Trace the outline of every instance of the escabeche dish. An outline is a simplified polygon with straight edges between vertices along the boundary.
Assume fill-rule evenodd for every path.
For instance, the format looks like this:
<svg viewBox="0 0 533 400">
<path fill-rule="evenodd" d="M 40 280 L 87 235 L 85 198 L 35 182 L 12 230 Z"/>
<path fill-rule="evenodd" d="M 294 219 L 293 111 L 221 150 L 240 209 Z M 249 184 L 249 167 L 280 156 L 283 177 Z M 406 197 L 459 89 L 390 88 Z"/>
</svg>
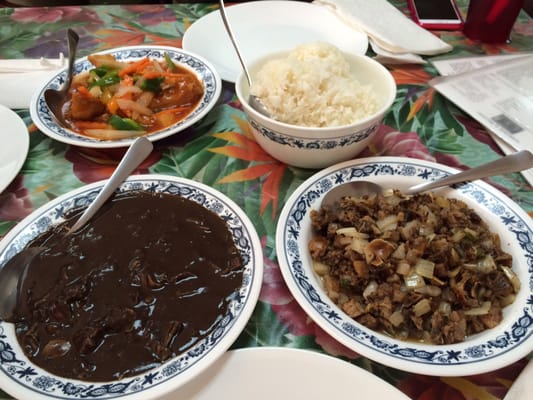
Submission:
<svg viewBox="0 0 533 400">
<path fill-rule="evenodd" d="M 177 133 L 199 121 L 214 107 L 220 95 L 222 87 L 220 76 L 214 67 L 207 61 L 201 57 L 187 51 L 178 48 L 162 46 L 150 46 L 143 45 L 126 47 L 102 51 L 97 54 L 113 54 L 118 61 L 136 61 L 146 57 L 153 59 L 165 60 L 165 52 L 175 64 L 186 68 L 195 74 L 204 86 L 204 93 L 196 107 L 183 119 L 166 128 L 145 136 L 152 141 L 156 141 Z M 32 119 L 38 128 L 49 137 L 68 144 L 87 147 L 100 148 L 128 147 L 135 138 L 128 138 L 112 140 L 102 140 L 82 135 L 66 128 L 57 122 L 48 108 L 44 99 L 44 93 L 46 89 L 51 88 L 58 89 L 66 79 L 66 69 L 63 69 L 46 82 L 35 94 L 30 105 L 30 112 Z M 74 75 L 95 68 L 85 56 L 74 63 Z"/>
<path fill-rule="evenodd" d="M 299 303 L 314 321 L 337 340 L 354 351 L 383 364 L 403 370 L 427 375 L 446 376 L 461 376 L 481 373 L 501 368 L 519 359 L 533 349 L 533 304 L 529 290 L 533 281 L 531 262 L 533 258 L 533 223 L 528 214 L 501 192 L 484 182 L 478 181 L 436 190 L 437 194 L 462 200 L 486 222 L 491 230 L 500 236 L 502 248 L 513 256 L 513 268 L 521 282 L 521 288 L 514 302 L 503 309 L 503 320 L 498 326 L 467 338 L 464 342 L 447 345 L 434 345 L 410 341 L 402 341 L 372 330 L 356 322 L 342 311 L 329 299 L 313 269 L 308 244 L 312 236 L 310 216 L 311 209 L 318 209 L 325 194 L 335 186 L 349 181 L 370 180 L 385 187 L 402 189 L 424 181 L 434 180 L 457 171 L 452 168 L 427 161 L 396 157 L 377 157 L 348 161 L 331 167 L 317 173 L 304 182 L 289 198 L 280 216 L 276 236 L 276 247 L 281 270 L 291 292 Z"/>
</svg>

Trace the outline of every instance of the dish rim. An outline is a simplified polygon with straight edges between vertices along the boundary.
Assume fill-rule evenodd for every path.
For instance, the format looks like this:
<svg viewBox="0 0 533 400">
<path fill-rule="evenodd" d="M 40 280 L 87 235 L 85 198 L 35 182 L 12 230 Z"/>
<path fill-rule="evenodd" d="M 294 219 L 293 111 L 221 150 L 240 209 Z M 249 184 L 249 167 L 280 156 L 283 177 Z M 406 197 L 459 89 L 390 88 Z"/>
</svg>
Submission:
<svg viewBox="0 0 533 400">
<path fill-rule="evenodd" d="M 371 330 L 356 322 L 341 311 L 323 292 L 310 266 L 308 253 L 300 256 L 299 248 L 307 248 L 306 239 L 311 238 L 309 216 L 310 209 L 318 208 L 319 201 L 330 188 L 345 181 L 364 179 L 392 180 L 401 189 L 417 183 L 438 178 L 459 171 L 454 168 L 428 161 L 404 157 L 384 157 L 362 158 L 343 162 L 318 172 L 306 180 L 292 193 L 281 212 L 276 232 L 276 249 L 281 273 L 295 299 L 316 324 L 341 343 L 356 352 L 385 365 L 409 372 L 439 376 L 464 376 L 487 372 L 503 367 L 519 359 L 533 349 L 533 295 L 528 291 L 533 285 L 533 246 L 533 220 L 524 210 L 505 195 L 484 181 L 476 181 L 434 191 L 463 199 L 483 217 L 489 218 L 489 226 L 499 234 L 503 234 L 502 247 L 506 238 L 509 250 L 524 249 L 519 255 L 513 253 L 513 268 L 520 277 L 522 288 L 513 304 L 505 308 L 504 313 L 507 317 L 496 327 L 473 336 L 462 343 L 447 345 L 432 345 L 398 340 Z M 477 201 L 484 202 L 482 206 L 474 206 Z M 306 232 L 299 228 L 309 228 Z M 516 242 L 511 238 L 516 235 Z"/>
<path fill-rule="evenodd" d="M 230 347 L 244 329 L 258 301 L 262 280 L 263 260 L 261 243 L 254 226 L 243 210 L 232 200 L 224 194 L 209 186 L 186 178 L 155 174 L 131 176 L 117 189 L 122 192 L 143 190 L 168 193 L 190 199 L 213 211 L 225 220 L 244 259 L 245 270 L 239 295 L 231 302 L 227 312 L 218 328 L 189 350 L 144 373 L 120 380 L 107 382 L 90 382 L 60 377 L 46 371 L 32 363 L 24 354 L 15 336 L 13 325 L 0 320 L 0 388 L 16 398 L 27 396 L 36 399 L 94 399 L 105 398 L 150 399 L 175 390 L 206 369 Z M 0 265 L 2 265 L 37 235 L 53 223 L 60 223 L 65 213 L 71 209 L 87 205 L 98 193 L 105 181 L 98 181 L 70 191 L 41 206 L 15 226 L 0 242 Z"/>
<path fill-rule="evenodd" d="M 0 179 L 0 193 L 2 193 L 13 181 L 20 171 L 25 161 L 29 151 L 29 135 L 27 127 L 24 121 L 17 113 L 6 106 L 0 104 L 0 115 L 4 116 L 2 122 L 4 125 L 3 131 L 9 134 L 10 140 L 6 140 L 7 145 L 10 146 L 14 141 L 17 145 L 12 147 L 16 149 L 16 156 L 11 158 L 11 162 L 13 166 L 10 170 L 8 175 L 3 175 Z M 14 153 L 10 150 L 4 150 L 10 154 Z M 14 135 L 16 136 L 16 141 L 11 137 Z"/>
<path fill-rule="evenodd" d="M 110 54 L 119 55 L 121 60 L 135 60 L 147 56 L 158 59 L 163 59 L 163 53 L 167 52 L 172 59 L 180 65 L 185 67 L 195 74 L 204 85 L 204 93 L 199 103 L 187 117 L 167 128 L 144 136 L 151 141 L 160 140 L 183 131 L 205 117 L 216 104 L 222 91 L 222 81 L 218 72 L 212 64 L 204 58 L 189 51 L 176 47 L 157 45 L 145 45 L 126 46 L 98 51 L 90 54 Z M 32 120 L 41 132 L 54 139 L 67 144 L 93 148 L 108 148 L 127 147 L 133 143 L 136 137 L 116 140 L 101 140 L 82 135 L 61 126 L 56 121 L 48 108 L 44 99 L 44 91 L 49 88 L 57 88 L 65 81 L 67 68 L 64 67 L 47 80 L 35 93 L 31 100 L 29 109 Z M 77 59 L 74 64 L 74 75 L 94 67 L 88 60 L 88 55 Z"/>
</svg>

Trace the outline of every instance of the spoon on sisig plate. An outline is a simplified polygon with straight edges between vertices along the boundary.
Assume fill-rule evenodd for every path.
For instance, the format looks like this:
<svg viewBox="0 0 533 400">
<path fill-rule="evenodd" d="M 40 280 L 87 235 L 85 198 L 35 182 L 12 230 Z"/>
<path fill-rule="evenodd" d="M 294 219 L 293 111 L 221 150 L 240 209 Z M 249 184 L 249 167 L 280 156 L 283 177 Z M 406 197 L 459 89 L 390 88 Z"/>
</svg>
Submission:
<svg viewBox="0 0 533 400">
<path fill-rule="evenodd" d="M 421 183 L 410 187 L 402 192 L 409 195 L 419 193 L 440 187 L 454 184 L 502 174 L 526 170 L 533 167 L 533 154 L 529 151 L 524 150 L 508 155 L 496 160 L 434 181 Z M 384 192 L 384 188 L 377 184 L 369 181 L 362 180 L 350 182 L 337 186 L 329 191 L 324 197 L 320 205 L 332 207 L 340 200 L 345 197 L 360 197 L 364 195 L 378 195 Z"/>
<path fill-rule="evenodd" d="M 79 36 L 73 29 L 67 29 L 68 53 L 68 58 L 67 75 L 65 81 L 60 89 L 47 89 L 44 93 L 44 98 L 47 106 L 57 121 L 64 123 L 64 117 L 62 113 L 62 107 L 67 97 L 67 94 L 71 84 L 74 70 L 73 70 Z"/>
<path fill-rule="evenodd" d="M 69 235 L 80 229 L 84 224 L 88 222 L 120 185 L 138 166 L 151 152 L 153 148 L 152 143 L 145 137 L 139 137 L 133 143 L 128 150 L 111 176 L 104 185 L 102 189 L 83 213 L 66 234 Z M 26 276 L 28 267 L 32 260 L 46 249 L 38 246 L 30 246 L 23 249 L 8 260 L 6 264 L 0 268 L 0 319 L 9 321 L 12 318 L 18 302 L 20 287 Z"/>
<path fill-rule="evenodd" d="M 224 0 L 219 0 L 220 11 L 224 25 L 233 46 L 238 57 L 240 63 L 242 67 L 250 89 L 252 86 L 252 82 L 251 75 L 245 63 L 241 52 L 235 38 L 225 10 Z M 257 96 L 250 94 L 248 100 L 250 106 L 258 112 L 266 117 L 271 118 L 271 114 Z"/>
</svg>

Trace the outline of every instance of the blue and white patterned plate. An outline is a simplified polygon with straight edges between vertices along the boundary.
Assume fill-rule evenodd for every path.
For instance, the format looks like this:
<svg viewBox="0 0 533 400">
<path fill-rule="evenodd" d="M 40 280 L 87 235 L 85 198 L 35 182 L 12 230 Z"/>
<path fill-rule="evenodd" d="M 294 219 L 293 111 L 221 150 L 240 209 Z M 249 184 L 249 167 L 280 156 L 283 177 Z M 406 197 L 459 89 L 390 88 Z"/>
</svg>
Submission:
<svg viewBox="0 0 533 400">
<path fill-rule="evenodd" d="M 204 95 L 194 110 L 184 119 L 165 129 L 150 134 L 146 137 L 152 141 L 159 140 L 181 131 L 202 119 L 215 105 L 220 95 L 222 87 L 221 79 L 215 68 L 205 59 L 190 52 L 174 47 L 140 45 L 120 48 L 103 51 L 97 54 L 112 54 L 120 61 L 135 61 L 147 57 L 155 59 L 164 59 L 165 51 L 175 63 L 194 72 L 204 85 Z M 32 120 L 41 131 L 52 138 L 65 143 L 86 147 L 101 148 L 126 147 L 132 143 L 134 138 L 115 140 L 100 140 L 79 134 L 58 124 L 46 104 L 44 97 L 45 90 L 50 88 L 57 89 L 61 87 L 66 78 L 66 68 L 59 72 L 41 87 L 32 98 L 30 105 L 30 112 Z M 74 75 L 95 68 L 85 56 L 74 63 Z"/>
<path fill-rule="evenodd" d="M 230 304 L 217 329 L 188 351 L 143 374 L 116 381 L 102 383 L 86 382 L 59 377 L 45 371 L 30 362 L 24 354 L 15 336 L 14 325 L 0 320 L 0 388 L 16 398 L 37 399 L 150 399 L 160 396 L 179 387 L 200 373 L 221 356 L 237 338 L 245 326 L 256 304 L 261 286 L 263 271 L 262 249 L 255 229 L 245 213 L 229 198 L 208 186 L 186 179 L 160 175 L 138 175 L 127 180 L 119 190 L 124 192 L 141 190 L 165 193 L 186 198 L 196 202 L 220 216 L 227 224 L 244 261 L 244 271 L 243 282 L 238 294 Z M 53 224 L 61 223 L 69 210 L 89 204 L 104 184 L 100 182 L 79 188 L 44 205 L 22 221 L 0 241 L 0 266 L 26 245 L 30 240 Z"/>
<path fill-rule="evenodd" d="M 276 234 L 276 246 L 280 268 L 291 293 L 312 319 L 327 332 L 341 343 L 360 354 L 388 366 L 411 372 L 439 376 L 458 376 L 482 373 L 503 367 L 529 354 L 533 349 L 533 221 L 530 216 L 506 196 L 491 186 L 481 181 L 435 190 L 440 194 L 461 199 L 477 212 L 489 225 L 492 230 L 500 235 L 502 247 L 513 256 L 513 267 L 521 282 L 521 289 L 514 303 L 504 309 L 504 320 L 497 327 L 472 336 L 462 343 L 447 345 L 432 345 L 397 340 L 371 330 L 356 322 L 341 311 L 326 295 L 319 280 L 314 273 L 307 245 L 312 236 L 310 218 L 311 210 L 319 208 L 322 198 L 332 187 L 346 182 L 360 180 L 370 180 L 386 187 L 404 189 L 414 184 L 437 179 L 458 171 L 451 168 L 430 162 L 406 158 L 380 157 L 354 160 L 336 165 L 319 172 L 304 182 L 291 196 L 286 203 L 280 216 Z"/>
</svg>

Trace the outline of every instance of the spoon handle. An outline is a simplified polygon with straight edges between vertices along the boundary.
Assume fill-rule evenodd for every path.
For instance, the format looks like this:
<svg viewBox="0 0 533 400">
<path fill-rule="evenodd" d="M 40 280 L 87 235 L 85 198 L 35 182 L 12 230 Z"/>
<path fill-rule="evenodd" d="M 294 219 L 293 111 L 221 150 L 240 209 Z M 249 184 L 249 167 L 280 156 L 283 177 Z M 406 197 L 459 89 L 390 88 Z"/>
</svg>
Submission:
<svg viewBox="0 0 533 400">
<path fill-rule="evenodd" d="M 219 0 L 220 11 L 224 25 L 237 55 L 244 72 L 249 85 L 250 87 L 252 84 L 251 77 L 243 58 L 240 50 L 236 41 L 229 22 L 225 9 L 224 0 Z"/>
<path fill-rule="evenodd" d="M 72 81 L 73 75 L 73 67 L 76 56 L 76 51 L 79 38 L 78 34 L 72 29 L 68 29 L 67 33 L 68 47 L 68 68 L 67 71 L 71 72 L 67 74 L 67 81 L 65 82 L 63 87 L 65 91 L 69 89 Z"/>
<path fill-rule="evenodd" d="M 114 193 L 116 189 L 137 167 L 151 152 L 153 148 L 153 144 L 145 137 L 139 137 L 134 141 L 113 173 L 100 192 L 81 216 L 72 227 L 69 231 L 69 234 L 75 232 L 85 224 L 100 208 L 110 196 Z"/>
<path fill-rule="evenodd" d="M 415 185 L 403 192 L 407 194 L 414 194 L 440 187 L 462 182 L 508 173 L 526 170 L 533 167 L 533 154 L 527 150 L 523 150 L 496 160 L 462 172 L 450 175 L 444 178 L 434 181 Z"/>
</svg>

